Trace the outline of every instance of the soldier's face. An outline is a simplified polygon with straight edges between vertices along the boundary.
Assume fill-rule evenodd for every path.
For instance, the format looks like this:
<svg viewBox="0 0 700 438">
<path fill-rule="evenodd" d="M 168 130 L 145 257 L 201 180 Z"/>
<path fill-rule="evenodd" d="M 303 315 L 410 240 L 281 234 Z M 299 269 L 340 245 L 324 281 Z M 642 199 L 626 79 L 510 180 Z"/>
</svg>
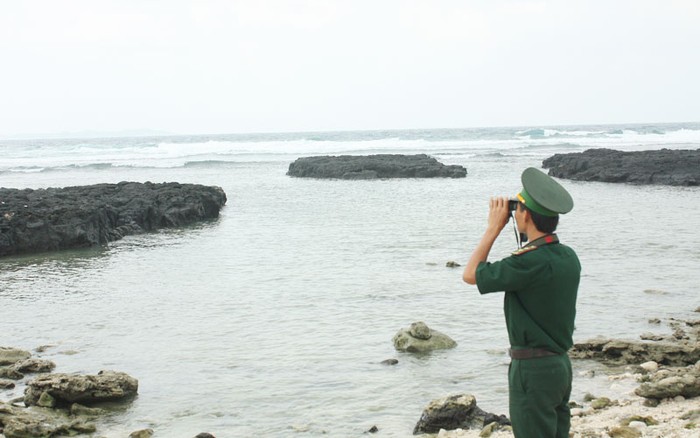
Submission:
<svg viewBox="0 0 700 438">
<path fill-rule="evenodd" d="M 529 219 L 527 210 L 520 205 L 516 209 L 514 214 L 517 225 L 517 228 L 520 233 L 524 233 L 526 230 L 526 223 L 527 219 Z"/>
</svg>

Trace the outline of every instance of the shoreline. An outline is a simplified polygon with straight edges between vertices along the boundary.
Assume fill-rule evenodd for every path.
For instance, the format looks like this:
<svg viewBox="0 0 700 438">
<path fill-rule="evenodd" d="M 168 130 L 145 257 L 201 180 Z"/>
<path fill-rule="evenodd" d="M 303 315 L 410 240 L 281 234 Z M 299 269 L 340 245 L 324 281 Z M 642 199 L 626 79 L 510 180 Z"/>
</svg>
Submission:
<svg viewBox="0 0 700 438">
<path fill-rule="evenodd" d="M 672 335 L 663 336 L 646 333 L 640 335 L 640 341 L 631 341 L 599 338 L 576 344 L 568 353 L 572 361 L 594 361 L 604 366 L 607 397 L 586 393 L 582 400 L 570 399 L 571 423 L 570 436 L 574 438 L 638 438 L 700 438 L 700 323 L 700 319 L 688 320 L 669 318 L 666 322 L 674 331 Z M 492 425 L 480 430 L 442 430 L 438 433 L 420 435 L 426 438 L 459 438 L 482 437 L 505 438 L 514 436 L 511 429 Z M 573 381 L 597 376 L 593 370 L 578 372 Z M 653 319 L 649 323 L 660 324 L 661 320 Z M 700 313 L 700 306 L 694 311 Z"/>
<path fill-rule="evenodd" d="M 598 338 L 576 344 L 569 354 L 573 362 L 592 361 L 602 367 L 603 372 L 585 367 L 576 374 L 575 380 L 603 378 L 605 388 L 595 395 L 587 394 L 580 401 L 580 394 L 570 402 L 572 408 L 571 437 L 578 438 L 608 437 L 683 438 L 700 438 L 700 322 L 700 318 L 684 320 L 669 318 L 664 321 L 674 330 L 673 334 L 664 336 L 645 333 L 639 336 L 641 341 L 628 341 Z M 53 370 L 54 364 L 40 357 L 49 345 L 33 350 L 41 355 L 37 358 L 27 351 L 16 350 L 6 357 L 0 370 L 5 370 L 5 383 L 15 381 L 21 389 L 32 381 Z M 487 427 L 468 430 L 458 429 L 429 434 L 415 435 L 427 438 L 514 437 L 510 427 L 487 423 Z M 25 407 L 27 397 L 5 400 L 6 392 L 0 401 L 0 420 L 14 415 L 24 417 L 32 415 L 36 409 Z M 93 426 L 71 410 L 67 419 L 73 427 L 82 428 Z M 9 372 L 14 370 L 33 375 L 26 380 L 20 375 L 12 376 Z M 97 431 L 109 437 L 110 430 Z M 659 326 L 661 321 L 654 319 L 649 322 Z M 380 423 L 375 431 L 381 433 L 382 427 Z M 413 436 L 407 429 L 404 436 Z M 0 438 L 7 436 L 0 432 Z M 694 311 L 700 313 L 700 307 Z M 128 400 L 124 406 L 128 409 Z"/>
<path fill-rule="evenodd" d="M 680 418 L 691 412 L 700 410 L 700 402 L 699 398 L 679 399 L 665 399 L 656 407 L 644 406 L 645 399 L 632 393 L 621 393 L 616 400 L 612 400 L 613 405 L 600 409 L 594 409 L 589 406 L 571 409 L 577 410 L 576 415 L 572 414 L 570 434 L 571 438 L 598 438 L 634 436 L 612 431 L 621 429 L 621 420 L 637 417 L 644 417 L 651 418 L 660 424 L 650 425 L 634 424 L 633 428 L 640 432 L 640 437 L 649 438 L 700 438 L 700 411 L 696 414 L 698 418 L 694 420 L 697 427 L 692 429 L 686 429 L 686 425 L 693 420 Z M 480 438 L 484 436 L 481 430 L 458 430 L 442 431 L 436 434 L 425 434 L 420 436 L 426 438 L 430 437 L 441 438 Z M 628 373 L 608 376 L 611 384 L 624 380 L 628 382 L 636 381 L 636 375 Z M 511 438 L 515 436 L 508 430 L 496 430 L 489 436 L 493 438 Z"/>
</svg>

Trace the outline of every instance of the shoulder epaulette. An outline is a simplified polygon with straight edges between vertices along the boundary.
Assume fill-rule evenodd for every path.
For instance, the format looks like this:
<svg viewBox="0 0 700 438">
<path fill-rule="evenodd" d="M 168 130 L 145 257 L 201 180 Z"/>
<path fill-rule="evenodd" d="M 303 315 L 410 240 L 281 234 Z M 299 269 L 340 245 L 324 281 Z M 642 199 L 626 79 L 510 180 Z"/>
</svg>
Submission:
<svg viewBox="0 0 700 438">
<path fill-rule="evenodd" d="M 529 245 L 512 252 L 512 255 L 517 256 L 533 251 L 539 248 L 538 247 L 538 246 L 533 245 Z"/>
</svg>

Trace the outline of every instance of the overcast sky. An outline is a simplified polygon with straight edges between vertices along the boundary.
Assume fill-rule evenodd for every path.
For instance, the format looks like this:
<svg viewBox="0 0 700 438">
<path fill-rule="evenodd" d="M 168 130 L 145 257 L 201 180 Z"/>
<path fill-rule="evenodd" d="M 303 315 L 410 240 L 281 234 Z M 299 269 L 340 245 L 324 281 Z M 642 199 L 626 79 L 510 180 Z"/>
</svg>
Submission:
<svg viewBox="0 0 700 438">
<path fill-rule="evenodd" d="M 537 125 L 607 123 L 700 121 L 700 1 L 594 0 L 531 1 L 527 0 L 286 0 L 38 0 L 0 1 L 0 135 L 148 129 L 180 134 Z"/>
</svg>

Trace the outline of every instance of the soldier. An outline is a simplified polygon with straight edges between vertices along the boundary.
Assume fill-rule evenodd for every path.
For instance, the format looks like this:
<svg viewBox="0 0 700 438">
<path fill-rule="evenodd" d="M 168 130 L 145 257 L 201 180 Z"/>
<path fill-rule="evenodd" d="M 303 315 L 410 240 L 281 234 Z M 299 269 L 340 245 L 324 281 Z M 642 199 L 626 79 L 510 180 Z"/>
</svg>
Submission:
<svg viewBox="0 0 700 438">
<path fill-rule="evenodd" d="M 476 284 L 481 294 L 505 291 L 504 310 L 510 344 L 509 391 L 509 409 L 514 433 L 517 438 L 569 438 L 570 412 L 568 405 L 571 389 L 572 375 L 571 364 L 566 352 L 573 346 L 572 336 L 574 328 L 575 308 L 581 268 L 577 255 L 572 249 L 561 243 L 555 233 L 560 214 L 568 213 L 573 207 L 573 200 L 567 191 L 549 176 L 534 168 L 527 168 L 522 175 L 523 190 L 518 194 L 514 213 L 518 231 L 531 242 L 500 261 L 486 262 L 494 242 L 509 220 L 509 202 L 507 198 L 491 198 L 487 229 L 464 269 L 463 280 L 471 285 Z"/>
</svg>

